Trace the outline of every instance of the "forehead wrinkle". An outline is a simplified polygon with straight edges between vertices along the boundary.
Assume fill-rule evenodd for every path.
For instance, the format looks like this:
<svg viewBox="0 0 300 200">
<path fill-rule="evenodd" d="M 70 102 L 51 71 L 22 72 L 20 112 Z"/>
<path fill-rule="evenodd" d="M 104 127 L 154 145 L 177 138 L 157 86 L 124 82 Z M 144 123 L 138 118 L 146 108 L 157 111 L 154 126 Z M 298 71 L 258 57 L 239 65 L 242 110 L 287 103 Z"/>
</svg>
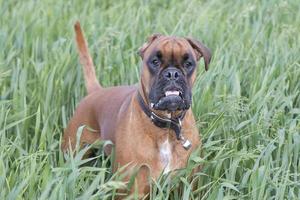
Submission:
<svg viewBox="0 0 300 200">
<path fill-rule="evenodd" d="M 162 38 L 159 42 L 159 45 L 157 49 L 162 51 L 163 59 L 163 60 L 168 61 L 170 60 L 178 64 L 180 63 L 182 58 L 185 53 L 189 53 L 189 49 L 186 47 L 188 47 L 185 42 L 185 41 L 179 38 L 173 37 L 164 37 L 166 38 Z"/>
<path fill-rule="evenodd" d="M 182 59 L 184 54 L 185 54 L 185 50 L 184 46 L 181 42 L 180 40 L 175 40 L 173 47 L 173 52 L 176 60 L 176 64 L 180 64 L 181 60 Z"/>
<path fill-rule="evenodd" d="M 174 38 L 172 38 L 172 42 L 171 45 L 172 43 L 171 54 L 171 60 L 174 61 L 174 46 L 175 42 L 176 42 Z"/>
<path fill-rule="evenodd" d="M 169 38 L 167 38 L 161 42 L 161 46 L 160 44 L 162 51 L 164 59 L 165 58 L 168 60 L 170 56 L 172 53 L 172 46 L 171 46 Z"/>
<path fill-rule="evenodd" d="M 181 56 L 181 54 L 184 49 L 182 44 L 179 44 L 181 43 L 177 40 L 175 40 L 173 47 L 173 51 L 175 55 L 176 53 L 177 58 L 179 56 Z M 177 47 L 178 48 L 174 48 L 175 44 Z"/>
</svg>

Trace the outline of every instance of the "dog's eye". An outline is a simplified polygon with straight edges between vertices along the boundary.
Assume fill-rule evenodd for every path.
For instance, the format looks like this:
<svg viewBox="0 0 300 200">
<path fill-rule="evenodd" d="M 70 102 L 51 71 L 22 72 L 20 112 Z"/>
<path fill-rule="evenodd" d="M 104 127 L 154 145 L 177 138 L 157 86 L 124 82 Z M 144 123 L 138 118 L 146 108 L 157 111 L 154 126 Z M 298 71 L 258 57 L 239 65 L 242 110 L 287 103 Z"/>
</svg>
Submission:
<svg viewBox="0 0 300 200">
<path fill-rule="evenodd" d="M 193 66 L 192 62 L 188 61 L 184 62 L 184 67 L 188 69 L 192 67 Z"/>
<path fill-rule="evenodd" d="M 160 61 L 159 60 L 155 58 L 155 59 L 152 60 L 151 63 L 153 67 L 158 67 L 160 65 Z"/>
</svg>

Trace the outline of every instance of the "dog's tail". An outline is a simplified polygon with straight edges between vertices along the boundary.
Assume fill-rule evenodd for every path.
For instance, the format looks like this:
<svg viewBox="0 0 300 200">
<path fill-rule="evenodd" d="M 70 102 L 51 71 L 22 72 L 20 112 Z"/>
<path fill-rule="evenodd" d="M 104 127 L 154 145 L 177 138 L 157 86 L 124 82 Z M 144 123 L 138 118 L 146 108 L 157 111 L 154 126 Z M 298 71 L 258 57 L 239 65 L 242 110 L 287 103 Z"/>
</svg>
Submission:
<svg viewBox="0 0 300 200">
<path fill-rule="evenodd" d="M 94 66 L 93 61 L 89 53 L 88 46 L 83 34 L 81 27 L 79 22 L 77 21 L 74 26 L 76 36 L 76 40 L 77 46 L 79 52 L 80 62 L 83 67 L 85 81 L 86 87 L 88 94 L 89 94 L 97 90 L 102 88 L 97 79 Z"/>
</svg>

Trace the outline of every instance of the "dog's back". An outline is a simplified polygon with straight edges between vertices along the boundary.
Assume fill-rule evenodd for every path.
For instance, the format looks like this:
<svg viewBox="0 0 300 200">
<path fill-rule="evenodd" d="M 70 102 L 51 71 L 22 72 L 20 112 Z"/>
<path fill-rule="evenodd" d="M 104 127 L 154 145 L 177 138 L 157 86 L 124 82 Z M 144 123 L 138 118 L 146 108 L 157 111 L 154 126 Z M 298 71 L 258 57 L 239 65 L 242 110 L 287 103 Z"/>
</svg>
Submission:
<svg viewBox="0 0 300 200">
<path fill-rule="evenodd" d="M 129 104 L 133 93 L 138 90 L 136 86 L 121 86 L 105 88 L 102 88 L 97 79 L 93 62 L 88 50 L 88 46 L 78 21 L 74 26 L 76 37 L 76 42 L 78 49 L 80 61 L 82 65 L 84 74 L 85 83 L 88 95 L 80 102 L 73 116 L 64 132 L 62 148 L 64 152 L 70 147 L 74 150 L 76 143 L 76 136 L 78 128 L 83 125 L 87 126 L 83 131 L 80 140 L 80 146 L 93 143 L 99 139 L 115 141 L 114 134 L 116 125 L 112 123 L 117 123 L 121 115 L 118 114 L 124 112 L 121 110 L 128 107 L 126 106 L 121 106 Z"/>
</svg>

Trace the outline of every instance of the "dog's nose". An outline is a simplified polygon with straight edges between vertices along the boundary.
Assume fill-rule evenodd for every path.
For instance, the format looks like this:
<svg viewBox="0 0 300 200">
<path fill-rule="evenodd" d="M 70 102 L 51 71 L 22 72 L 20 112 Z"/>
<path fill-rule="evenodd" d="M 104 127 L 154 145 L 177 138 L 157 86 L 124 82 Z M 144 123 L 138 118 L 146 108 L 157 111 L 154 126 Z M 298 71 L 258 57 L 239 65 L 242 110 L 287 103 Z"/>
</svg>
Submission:
<svg viewBox="0 0 300 200">
<path fill-rule="evenodd" d="M 167 68 L 163 73 L 163 75 L 166 79 L 171 80 L 178 80 L 179 76 L 180 78 L 181 73 L 177 68 L 171 67 L 169 68 Z"/>
</svg>

